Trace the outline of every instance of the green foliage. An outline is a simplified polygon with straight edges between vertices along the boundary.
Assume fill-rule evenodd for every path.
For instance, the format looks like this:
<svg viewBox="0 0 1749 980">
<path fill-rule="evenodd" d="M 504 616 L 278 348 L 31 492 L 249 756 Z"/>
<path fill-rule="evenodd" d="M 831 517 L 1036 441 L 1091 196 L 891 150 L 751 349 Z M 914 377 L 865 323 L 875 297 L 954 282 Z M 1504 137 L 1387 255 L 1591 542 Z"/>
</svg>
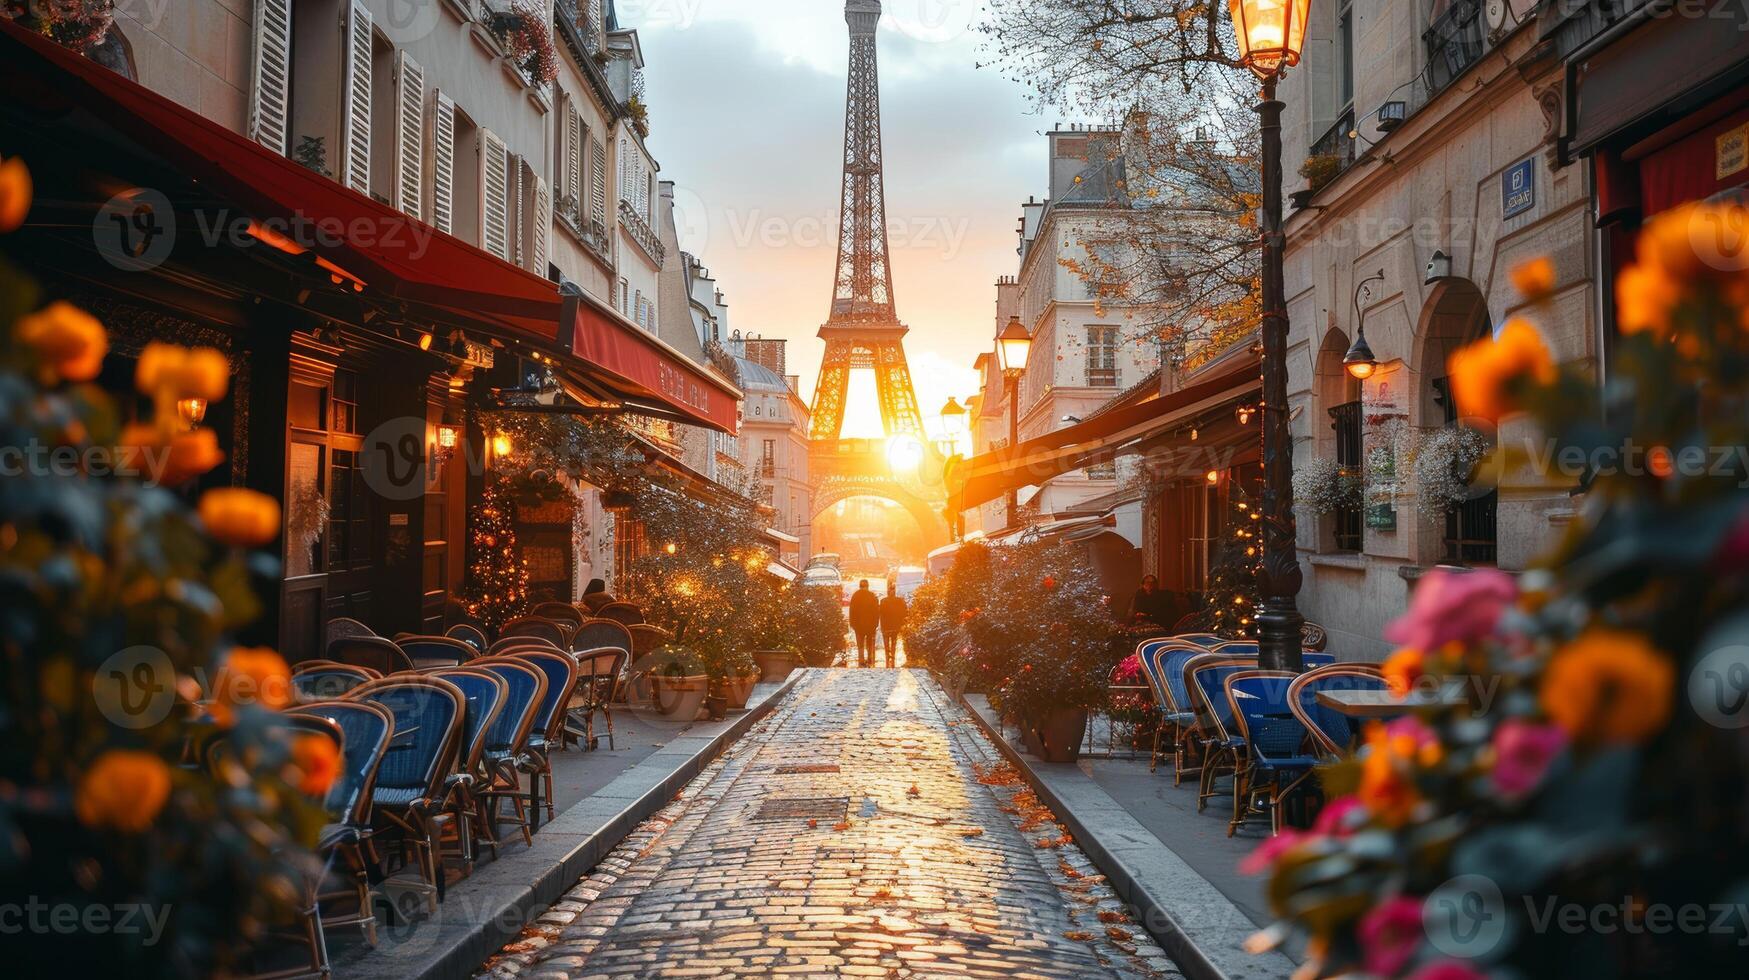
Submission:
<svg viewBox="0 0 1749 980">
<path fill-rule="evenodd" d="M 1238 486 L 1233 484 L 1227 523 L 1211 564 L 1202 625 L 1211 632 L 1233 639 L 1247 639 L 1256 637 L 1255 615 L 1261 605 L 1257 577 L 1262 565 L 1262 550 L 1260 532 L 1260 510 Z"/>
<path fill-rule="evenodd" d="M 846 648 L 848 626 L 839 589 L 829 586 L 805 585 L 797 581 L 780 591 L 776 605 L 777 613 L 768 621 L 769 630 L 761 640 L 761 648 L 790 650 L 796 653 L 803 665 L 815 667 L 831 666 Z"/>
<path fill-rule="evenodd" d="M 508 621 L 526 613 L 529 605 L 529 578 L 526 560 L 519 554 L 509 482 L 505 477 L 494 474 L 487 479 L 479 500 L 475 503 L 470 524 L 471 545 L 469 573 L 463 596 L 468 615 L 495 632 Z"/>
</svg>

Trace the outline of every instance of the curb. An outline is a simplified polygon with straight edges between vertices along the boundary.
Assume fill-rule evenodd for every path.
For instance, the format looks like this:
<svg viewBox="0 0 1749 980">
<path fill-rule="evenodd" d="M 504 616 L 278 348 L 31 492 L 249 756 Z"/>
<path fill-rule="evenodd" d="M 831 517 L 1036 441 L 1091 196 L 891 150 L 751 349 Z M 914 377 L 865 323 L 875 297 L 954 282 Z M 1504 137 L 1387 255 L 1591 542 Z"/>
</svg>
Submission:
<svg viewBox="0 0 1749 980">
<path fill-rule="evenodd" d="M 1252 956 L 1239 943 L 1258 927 L 1236 906 L 1126 812 L 1073 763 L 1042 764 L 1021 755 L 961 694 L 954 699 L 1066 827 L 1080 848 L 1102 872 L 1115 892 L 1135 909 L 1137 922 L 1155 939 L 1190 980 L 1257 980 L 1290 976 L 1294 962 L 1278 951 Z M 1101 822 L 1105 841 L 1090 828 L 1092 822 Z M 1035 766 L 1048 765 L 1054 770 L 1048 780 Z M 1208 929 L 1188 927 L 1191 920 L 1210 923 Z M 1154 866 L 1147 870 L 1136 866 L 1143 861 Z M 1070 791 L 1076 795 L 1073 802 L 1064 795 Z"/>
<path fill-rule="evenodd" d="M 530 848 L 517 854 L 517 860 L 501 860 L 476 867 L 465 892 L 453 891 L 433 916 L 420 920 L 405 938 L 391 944 L 386 935 L 377 948 L 354 964 L 335 969 L 348 980 L 465 980 L 473 976 L 482 962 L 521 935 L 522 929 L 575 885 L 640 824 L 667 805 L 679 791 L 727 748 L 784 701 L 809 670 L 797 667 L 780 686 L 740 716 L 727 722 L 697 724 L 590 796 L 541 825 Z"/>
</svg>

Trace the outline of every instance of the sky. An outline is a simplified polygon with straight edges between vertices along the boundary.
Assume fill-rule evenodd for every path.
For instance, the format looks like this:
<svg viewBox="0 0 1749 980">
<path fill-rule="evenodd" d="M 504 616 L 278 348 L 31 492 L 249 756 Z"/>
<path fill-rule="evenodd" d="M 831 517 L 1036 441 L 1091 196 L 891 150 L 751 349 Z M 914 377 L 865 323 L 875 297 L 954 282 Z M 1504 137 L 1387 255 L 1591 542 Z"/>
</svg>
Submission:
<svg viewBox="0 0 1749 980">
<path fill-rule="evenodd" d="M 637 28 L 644 54 L 651 129 L 649 144 L 665 179 L 676 182 L 676 208 L 682 248 L 701 257 L 726 295 L 729 329 L 788 340 L 788 363 L 810 401 L 824 345 L 815 334 L 828 312 L 836 248 L 848 37 L 841 0 L 615 0 L 621 26 Z M 971 27 L 979 8 L 975 0 L 886 0 L 878 38 L 887 218 L 898 317 L 911 329 L 904 342 L 925 424 L 934 431 L 938 412 L 950 395 L 962 400 L 978 391 L 972 360 L 991 345 L 996 277 L 1016 273 L 1016 227 L 1022 200 L 1045 192 L 1046 146 L 1042 132 L 1057 121 L 1032 113 L 1023 88 L 992 68 L 975 68 L 984 38 Z M 873 383 L 853 386 L 848 426 L 867 419 L 874 406 L 857 397 Z"/>
</svg>

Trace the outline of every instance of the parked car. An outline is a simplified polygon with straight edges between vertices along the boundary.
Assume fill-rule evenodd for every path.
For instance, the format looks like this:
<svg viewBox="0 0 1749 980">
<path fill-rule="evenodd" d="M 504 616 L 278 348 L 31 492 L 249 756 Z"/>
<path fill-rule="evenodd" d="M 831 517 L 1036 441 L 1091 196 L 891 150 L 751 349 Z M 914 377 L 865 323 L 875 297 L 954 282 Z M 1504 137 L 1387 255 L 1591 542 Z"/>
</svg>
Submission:
<svg viewBox="0 0 1749 980">
<path fill-rule="evenodd" d="M 922 585 L 927 576 L 927 569 L 917 566 L 901 566 L 896 571 L 893 576 L 896 593 L 902 598 L 909 600 L 918 587 Z"/>
</svg>

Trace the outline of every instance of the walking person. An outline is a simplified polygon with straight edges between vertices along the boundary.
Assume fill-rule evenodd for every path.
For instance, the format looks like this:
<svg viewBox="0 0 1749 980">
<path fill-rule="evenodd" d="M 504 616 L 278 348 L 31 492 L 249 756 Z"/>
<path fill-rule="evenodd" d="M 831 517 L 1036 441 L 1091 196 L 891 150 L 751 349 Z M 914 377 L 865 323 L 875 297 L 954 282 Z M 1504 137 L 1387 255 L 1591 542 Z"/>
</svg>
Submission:
<svg viewBox="0 0 1749 980">
<path fill-rule="evenodd" d="M 879 614 L 881 631 L 885 650 L 886 664 L 887 668 L 895 668 L 897 646 L 904 629 L 907 612 L 907 606 L 904 600 L 896 594 L 896 583 L 888 582 L 887 595 L 880 601 Z"/>
<path fill-rule="evenodd" d="M 875 636 L 880 620 L 880 602 L 871 589 L 868 579 L 862 579 L 856 592 L 852 594 L 849 605 L 849 621 L 856 638 L 858 654 L 858 666 L 870 667 L 874 664 L 875 648 Z"/>
</svg>

